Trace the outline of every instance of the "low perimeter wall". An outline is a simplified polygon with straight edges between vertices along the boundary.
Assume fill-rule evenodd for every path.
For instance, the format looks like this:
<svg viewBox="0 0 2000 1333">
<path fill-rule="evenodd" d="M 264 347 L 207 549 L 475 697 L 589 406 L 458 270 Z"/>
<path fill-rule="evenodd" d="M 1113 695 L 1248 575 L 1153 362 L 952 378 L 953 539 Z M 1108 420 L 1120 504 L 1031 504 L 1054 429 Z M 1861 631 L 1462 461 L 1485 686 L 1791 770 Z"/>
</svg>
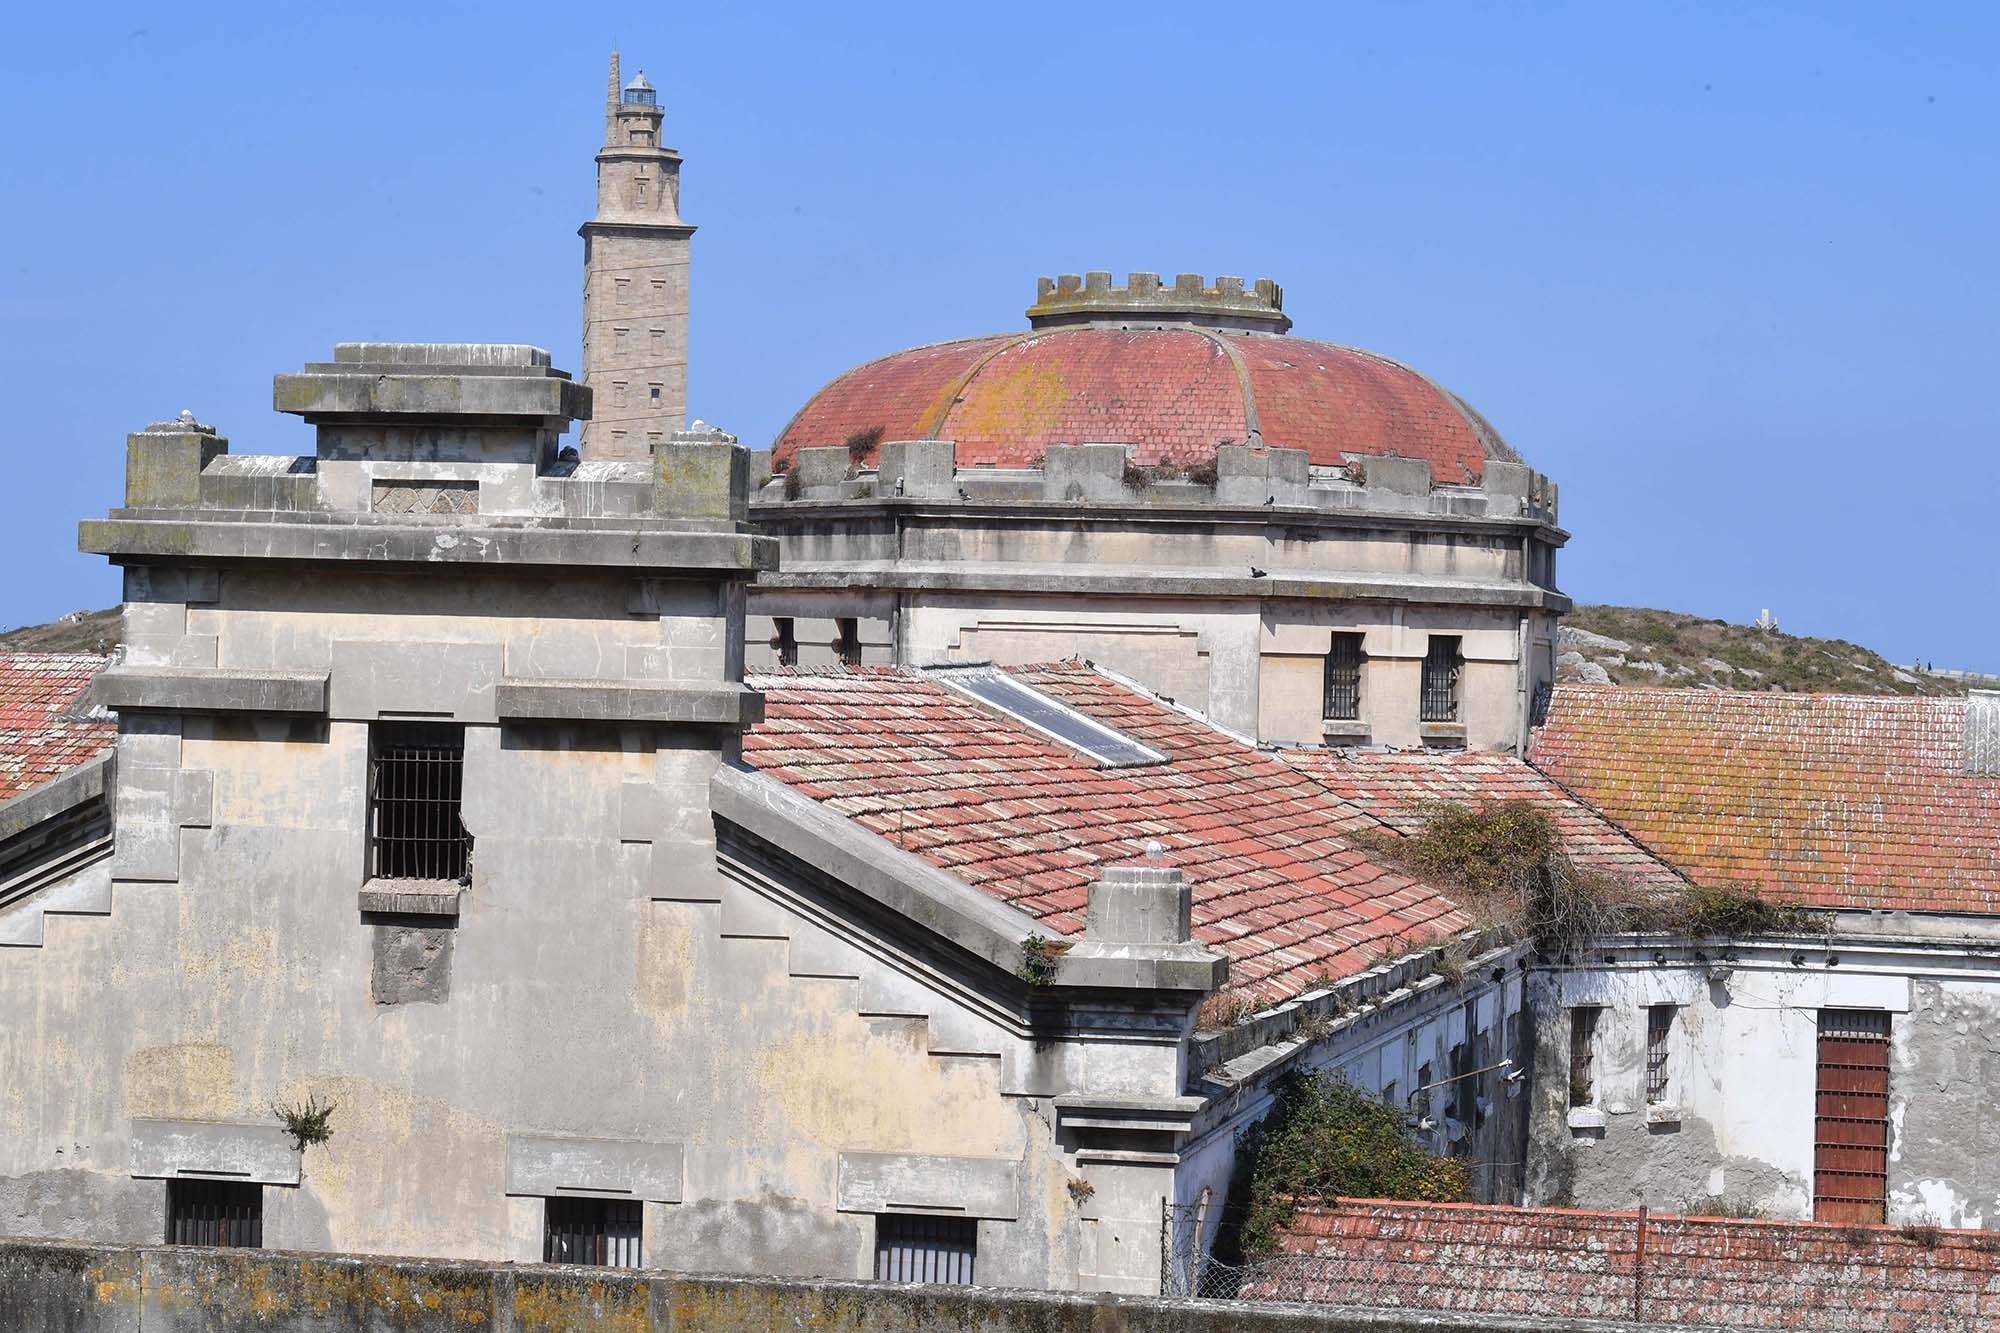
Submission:
<svg viewBox="0 0 2000 1333">
<path fill-rule="evenodd" d="M 1610 1333 L 1637 1326 L 1598 1321 L 1509 1320 L 1481 1316 L 1352 1312 L 1331 1308 L 839 1282 L 722 1277 L 241 1250 L 93 1245 L 0 1239 L 0 1329 L 8 1333 L 249 1333 L 552 1333 L 574 1330 L 644 1333 L 689 1330 L 811 1329 L 816 1333 L 1121 1333 L 1125 1330 L 1212 1333 L 1310 1329 L 1333 1333 Z"/>
</svg>

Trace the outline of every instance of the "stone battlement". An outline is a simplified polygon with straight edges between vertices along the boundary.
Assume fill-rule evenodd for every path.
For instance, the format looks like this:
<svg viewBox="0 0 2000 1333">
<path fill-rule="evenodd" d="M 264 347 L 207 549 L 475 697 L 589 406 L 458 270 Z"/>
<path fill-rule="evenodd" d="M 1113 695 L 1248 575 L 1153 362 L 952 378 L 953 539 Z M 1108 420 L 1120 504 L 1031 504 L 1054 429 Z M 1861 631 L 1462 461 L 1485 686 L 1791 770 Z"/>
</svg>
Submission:
<svg viewBox="0 0 2000 1333">
<path fill-rule="evenodd" d="M 1478 485 L 1439 485 L 1427 460 L 1356 455 L 1343 467 L 1312 466 L 1304 450 L 1221 445 L 1212 469 L 1131 465 L 1124 444 L 1051 445 L 1040 468 L 959 467 L 953 441 L 884 441 L 877 468 L 858 467 L 844 447 L 799 449 L 791 471 L 768 477 L 769 452 L 758 454 L 759 505 L 873 503 L 890 500 L 979 504 L 1099 504 L 1154 509 L 1202 509 L 1392 513 L 1557 524 L 1558 488 L 1554 482 L 1524 464 L 1488 458 Z"/>
<path fill-rule="evenodd" d="M 1110 272 L 1096 271 L 1081 275 L 1071 274 L 1038 278 L 1036 303 L 1026 311 L 1031 327 L 1042 328 L 1076 323 L 1145 321 L 1184 322 L 1256 332 L 1284 333 L 1292 324 L 1283 312 L 1283 289 L 1270 278 L 1258 278 L 1247 291 L 1242 277 L 1218 277 L 1210 287 L 1199 274 L 1178 274 L 1169 286 L 1156 273 L 1130 272 L 1126 286 L 1113 287 Z"/>
</svg>

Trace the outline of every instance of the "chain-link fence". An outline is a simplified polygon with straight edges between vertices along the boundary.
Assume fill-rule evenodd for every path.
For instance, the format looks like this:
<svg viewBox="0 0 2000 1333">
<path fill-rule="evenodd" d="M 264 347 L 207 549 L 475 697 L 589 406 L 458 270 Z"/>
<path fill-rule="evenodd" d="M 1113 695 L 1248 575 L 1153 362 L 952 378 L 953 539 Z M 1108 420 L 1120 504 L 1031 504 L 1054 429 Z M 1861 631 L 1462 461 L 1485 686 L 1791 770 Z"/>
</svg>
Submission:
<svg viewBox="0 0 2000 1333">
<path fill-rule="evenodd" d="M 1162 1295 L 1213 1299 L 1303 1302 L 1369 1310 L 1612 1320 L 1651 1329 L 1783 1329 L 1822 1333 L 1989 1333 L 2000 1328 L 2000 1237 L 1927 1228 L 1848 1227 L 1502 1209 L 1424 1210 L 1355 1203 L 1296 1218 L 1287 1233 L 1286 1252 L 1250 1261 L 1231 1261 L 1232 1239 L 1222 1208 L 1168 1205 L 1163 1222 Z"/>
</svg>

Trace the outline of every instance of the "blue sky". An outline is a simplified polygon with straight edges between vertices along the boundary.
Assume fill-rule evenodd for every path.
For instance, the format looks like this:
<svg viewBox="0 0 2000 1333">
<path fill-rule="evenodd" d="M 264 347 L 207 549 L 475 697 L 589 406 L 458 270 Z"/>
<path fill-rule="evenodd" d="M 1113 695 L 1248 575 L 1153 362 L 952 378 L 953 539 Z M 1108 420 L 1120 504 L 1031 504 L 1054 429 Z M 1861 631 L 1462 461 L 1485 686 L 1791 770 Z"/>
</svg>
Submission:
<svg viewBox="0 0 2000 1333">
<path fill-rule="evenodd" d="M 581 222 L 590 212 L 606 53 L 613 41 L 660 86 L 695 236 L 690 411 L 764 445 L 811 389 L 854 362 L 918 341 L 1019 327 L 1037 274 L 1096 268 L 1276 277 L 1301 334 L 1375 348 L 1414 363 L 1479 406 L 1527 459 L 1559 480 L 1571 543 L 1560 570 L 1571 595 L 1748 620 L 1769 605 L 1789 630 L 1847 636 L 1898 658 L 2000 670 L 1992 530 L 2000 481 L 2000 396 L 1991 391 L 2000 320 L 1999 6 L 1385 5 L 647 6 L 644 21 L 587 6 L 28 5 L 13 17 L 0 92 L 8 205 L 0 214 L 0 345 L 18 388 L 0 508 L 0 625 L 117 601 L 113 572 L 74 551 L 74 521 L 118 502 L 125 432 L 189 407 L 247 452 L 309 452 L 306 428 L 270 411 L 270 377 L 359 337 L 534 341 L 576 366 Z"/>
</svg>

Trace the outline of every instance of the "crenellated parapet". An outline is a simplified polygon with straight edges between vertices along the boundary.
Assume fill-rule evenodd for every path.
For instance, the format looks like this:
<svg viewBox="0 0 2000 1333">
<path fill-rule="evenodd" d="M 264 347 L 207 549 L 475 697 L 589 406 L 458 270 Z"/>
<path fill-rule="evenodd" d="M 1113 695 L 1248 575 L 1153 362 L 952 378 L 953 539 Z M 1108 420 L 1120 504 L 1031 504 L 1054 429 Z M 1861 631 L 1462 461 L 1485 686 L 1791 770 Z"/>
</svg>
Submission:
<svg viewBox="0 0 2000 1333">
<path fill-rule="evenodd" d="M 1212 467 L 1140 466 L 1131 462 L 1128 445 L 1103 443 L 1050 446 L 1039 468 L 958 467 L 951 440 L 884 441 L 876 467 L 860 466 L 846 448 L 802 448 L 789 471 L 770 476 L 768 452 L 756 455 L 759 509 L 795 505 L 862 505 L 887 501 L 974 506 L 1127 506 L 1140 509 L 1424 515 L 1473 520 L 1514 520 L 1555 526 L 1558 516 L 1558 488 L 1553 481 L 1523 463 L 1488 458 L 1478 484 L 1438 485 L 1428 460 L 1355 454 L 1342 467 L 1313 466 L 1305 450 L 1229 445 L 1218 446 Z"/>
<path fill-rule="evenodd" d="M 1165 284 L 1157 273 L 1131 272 L 1124 287 L 1114 287 L 1110 272 L 1094 271 L 1082 275 L 1068 274 L 1038 279 L 1036 303 L 1026 311 L 1032 328 L 1042 328 L 1081 323 L 1162 322 L 1189 323 L 1241 332 L 1285 333 L 1292 322 L 1283 312 L 1283 288 L 1268 278 L 1258 278 L 1247 290 L 1241 277 L 1220 276 L 1209 286 L 1199 274 L 1178 274 L 1171 284 Z"/>
</svg>

